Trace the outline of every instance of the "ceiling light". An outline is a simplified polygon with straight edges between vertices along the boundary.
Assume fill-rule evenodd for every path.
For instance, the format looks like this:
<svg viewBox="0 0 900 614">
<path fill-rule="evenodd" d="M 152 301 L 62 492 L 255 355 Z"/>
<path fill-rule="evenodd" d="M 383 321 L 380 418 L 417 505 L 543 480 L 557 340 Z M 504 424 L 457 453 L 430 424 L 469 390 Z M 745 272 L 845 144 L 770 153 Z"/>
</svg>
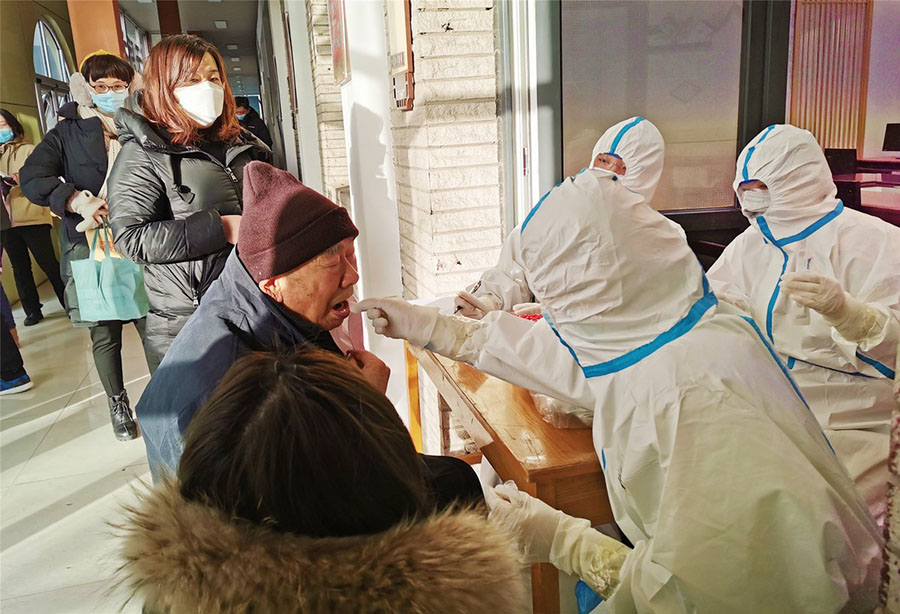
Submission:
<svg viewBox="0 0 900 614">
<path fill-rule="evenodd" d="M 233 69 L 235 72 L 239 72 L 243 70 L 242 69 L 240 66 L 237 66 L 233 67 Z"/>
<path fill-rule="evenodd" d="M 208 0 L 208 2 L 220 2 L 223 0 Z"/>
<path fill-rule="evenodd" d="M 230 61 L 233 62 L 238 62 L 240 61 L 240 57 L 230 57 Z"/>
<path fill-rule="evenodd" d="M 227 20 L 215 20 L 214 23 L 216 29 L 227 29 L 228 25 Z"/>
<path fill-rule="evenodd" d="M 153 0 L 137 0 L 138 3 L 147 4 L 152 4 L 153 2 Z"/>
<path fill-rule="evenodd" d="M 238 49 L 238 45 L 236 44 L 230 44 L 226 45 L 226 47 L 227 50 L 236 50 Z"/>
</svg>

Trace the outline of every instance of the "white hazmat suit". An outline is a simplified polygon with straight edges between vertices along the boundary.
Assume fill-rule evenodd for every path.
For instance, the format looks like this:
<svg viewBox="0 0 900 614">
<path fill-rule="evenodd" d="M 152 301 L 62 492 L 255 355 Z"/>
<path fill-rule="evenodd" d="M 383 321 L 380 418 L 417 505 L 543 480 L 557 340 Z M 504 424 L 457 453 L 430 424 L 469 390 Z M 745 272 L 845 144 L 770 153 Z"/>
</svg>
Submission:
<svg viewBox="0 0 900 614">
<path fill-rule="evenodd" d="M 661 177 L 663 167 L 664 153 L 662 136 L 654 124 L 643 117 L 632 117 L 618 123 L 607 129 L 595 145 L 592 153 L 591 164 L 601 152 L 621 158 L 626 167 L 626 174 L 618 178 L 625 186 L 642 195 L 646 202 L 650 202 Z M 485 306 L 478 311 L 502 310 L 512 311 L 516 304 L 533 302 L 533 294 L 525 280 L 521 264 L 516 261 L 514 252 L 508 238 L 502 248 L 498 263 L 483 273 L 479 281 L 467 290 Z M 465 309 L 461 313 L 476 318 L 476 313 Z M 518 231 L 518 226 L 508 237 L 514 236 Z"/>
<path fill-rule="evenodd" d="M 436 309 L 412 306 L 399 299 L 370 299 L 361 303 L 379 332 L 406 339 L 510 381 L 580 405 L 590 403 L 595 412 L 593 435 L 616 521 L 634 545 L 619 568 L 610 569 L 622 552 L 597 545 L 594 553 L 579 544 L 598 543 L 587 522 L 560 521 L 547 551 L 553 563 L 586 579 L 615 577 L 619 585 L 610 596 L 606 586 L 591 585 L 609 598 L 595 611 L 623 613 L 866 612 L 875 606 L 881 561 L 881 537 L 845 470 L 836 459 L 819 426 L 752 319 L 717 312 L 717 303 L 679 227 L 652 209 L 643 196 L 622 186 L 613 173 L 590 169 L 564 181 L 539 202 L 510 241 L 529 286 L 543 307 L 545 318 L 533 324 L 497 310 L 478 321 L 440 315 Z M 521 504 L 507 515 L 523 513 Z"/>
<path fill-rule="evenodd" d="M 810 132 L 788 125 L 771 126 L 751 141 L 738 158 L 734 188 L 752 225 L 730 244 L 708 273 L 710 283 L 719 297 L 749 311 L 783 359 L 804 396 L 876 518 L 885 514 L 890 419 L 893 406 L 892 383 L 900 338 L 883 325 L 889 315 L 900 316 L 900 229 L 871 216 L 845 208 L 836 197 L 836 189 L 820 146 Z M 841 289 L 870 308 L 881 333 L 861 343 L 845 337 L 819 312 L 796 305 L 782 288 L 782 280 L 799 274 L 817 276 L 830 283 L 833 297 L 841 299 Z M 765 182 L 769 196 L 739 191 L 739 184 L 753 180 Z"/>
</svg>

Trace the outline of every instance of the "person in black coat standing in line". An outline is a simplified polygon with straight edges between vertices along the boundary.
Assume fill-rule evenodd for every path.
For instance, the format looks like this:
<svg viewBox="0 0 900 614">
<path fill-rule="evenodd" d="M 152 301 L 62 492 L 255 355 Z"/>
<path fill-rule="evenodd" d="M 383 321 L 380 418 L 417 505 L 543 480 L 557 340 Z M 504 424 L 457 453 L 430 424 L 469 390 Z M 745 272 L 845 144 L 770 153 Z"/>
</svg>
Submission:
<svg viewBox="0 0 900 614">
<path fill-rule="evenodd" d="M 235 97 L 236 116 L 241 126 L 249 131 L 263 142 L 271 149 L 273 143 L 268 127 L 255 109 L 251 107 L 248 98 L 244 96 Z"/>
<path fill-rule="evenodd" d="M 271 152 L 264 144 L 239 126 L 221 55 L 211 43 L 193 35 L 178 35 L 165 38 L 151 50 L 144 75 L 144 89 L 116 117 L 122 149 L 111 177 L 110 219 L 117 247 L 132 260 L 145 265 L 145 284 L 150 306 L 147 321 L 147 342 L 159 363 L 218 275 L 237 240 L 242 211 L 243 166 L 254 160 L 268 160 Z"/>
<path fill-rule="evenodd" d="M 78 104 L 68 104 L 60 111 L 64 119 L 45 135 L 20 170 L 20 186 L 26 197 L 33 203 L 48 207 L 63 220 L 59 231 L 66 312 L 74 326 L 90 328 L 94 363 L 108 399 L 113 430 L 118 440 L 131 440 L 139 435 L 125 387 L 122 362 L 122 321 L 90 322 L 81 319 L 70 262 L 91 257 L 85 231 L 93 231 L 108 212 L 108 175 L 120 148 L 116 135 L 113 117 L 136 84 L 136 73 L 126 61 L 108 52 L 100 51 L 86 57 L 77 73 L 72 74 L 70 89 Z M 145 319 L 132 321 L 144 341 Z M 151 371 L 155 365 L 145 343 L 145 353 Z"/>
</svg>

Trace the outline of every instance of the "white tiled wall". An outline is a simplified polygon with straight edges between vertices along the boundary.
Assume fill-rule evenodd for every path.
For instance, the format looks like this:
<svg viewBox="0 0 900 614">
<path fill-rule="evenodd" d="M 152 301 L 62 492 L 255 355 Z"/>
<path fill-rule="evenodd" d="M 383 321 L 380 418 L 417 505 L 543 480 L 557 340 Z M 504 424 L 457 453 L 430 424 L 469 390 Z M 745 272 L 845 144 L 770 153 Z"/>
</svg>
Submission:
<svg viewBox="0 0 900 614">
<path fill-rule="evenodd" d="M 453 292 L 475 281 L 483 270 L 496 262 L 502 239 L 501 175 L 494 24 L 494 4 L 492 0 L 412 0 L 412 22 L 415 80 L 415 101 L 413 112 L 392 111 L 392 130 L 400 228 L 404 291 L 408 297 L 430 297 Z"/>
<path fill-rule="evenodd" d="M 326 196 L 334 198 L 336 189 L 349 185 L 340 87 L 334 84 L 333 70 L 326 0 L 308 0 L 307 5 L 308 16 L 307 21 L 311 30 L 309 38 L 310 42 L 313 80 L 315 94 L 324 190 Z"/>
</svg>

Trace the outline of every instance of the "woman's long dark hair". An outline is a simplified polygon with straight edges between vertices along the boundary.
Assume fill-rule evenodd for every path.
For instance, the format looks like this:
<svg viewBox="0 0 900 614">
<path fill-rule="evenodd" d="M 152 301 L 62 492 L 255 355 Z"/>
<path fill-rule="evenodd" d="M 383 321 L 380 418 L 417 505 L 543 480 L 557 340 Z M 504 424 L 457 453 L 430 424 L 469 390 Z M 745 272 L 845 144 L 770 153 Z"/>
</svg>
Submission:
<svg viewBox="0 0 900 614">
<path fill-rule="evenodd" d="M 207 403 L 194 417 L 185 435 L 185 447 L 178 470 L 182 493 L 187 499 L 202 502 L 254 523 L 268 525 L 277 530 L 318 537 L 369 534 L 385 530 L 404 519 L 427 514 L 432 508 L 423 475 L 424 466 L 403 424 L 389 400 L 364 380 L 358 367 L 326 351 L 304 349 L 290 355 L 254 353 L 237 360 Z"/>
<path fill-rule="evenodd" d="M 11 143 L 15 143 L 24 139 L 24 128 L 14 115 L 5 109 L 0 108 L 0 114 L 13 132 L 14 136 Z"/>
</svg>

